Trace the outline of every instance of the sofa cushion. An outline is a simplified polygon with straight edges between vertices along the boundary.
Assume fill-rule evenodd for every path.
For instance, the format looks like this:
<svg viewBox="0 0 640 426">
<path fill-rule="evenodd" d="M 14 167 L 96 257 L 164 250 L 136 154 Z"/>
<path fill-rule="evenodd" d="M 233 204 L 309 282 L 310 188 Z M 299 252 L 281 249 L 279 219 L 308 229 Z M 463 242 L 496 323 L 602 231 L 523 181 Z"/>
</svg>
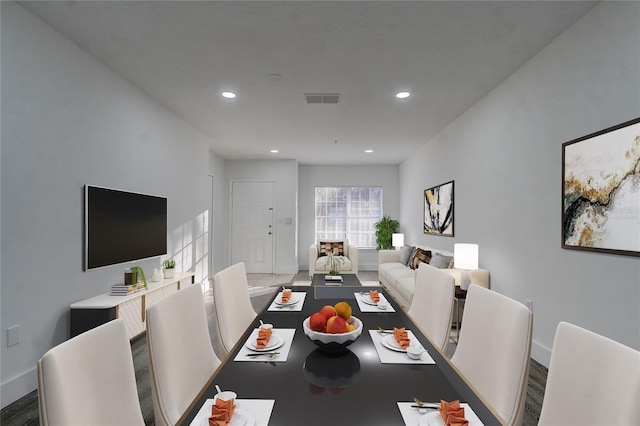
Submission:
<svg viewBox="0 0 640 426">
<path fill-rule="evenodd" d="M 320 257 L 316 260 L 315 265 L 315 270 L 321 272 L 328 272 L 329 268 L 326 264 L 327 260 L 326 256 L 324 257 Z M 343 260 L 340 266 L 340 271 L 351 271 L 353 267 L 351 260 L 347 257 L 341 256 L 336 256 Z"/>
<path fill-rule="evenodd" d="M 400 255 L 400 262 L 405 265 L 409 267 L 409 262 L 414 251 L 415 251 L 415 247 L 413 246 L 408 246 L 406 245 L 402 247 Z"/>
<path fill-rule="evenodd" d="M 453 256 L 445 256 L 435 252 L 428 263 L 432 266 L 438 268 L 443 269 L 452 268 Z"/>
<path fill-rule="evenodd" d="M 430 263 L 432 256 L 432 251 L 426 250 L 420 248 L 416 248 L 411 257 L 409 267 L 412 269 L 417 269 L 420 263 Z"/>
<path fill-rule="evenodd" d="M 396 281 L 395 290 L 401 295 L 403 299 L 407 301 L 410 305 L 412 300 L 415 289 L 415 276 L 411 277 L 407 277 L 401 278 Z"/>
<path fill-rule="evenodd" d="M 320 241 L 319 244 L 319 254 L 318 252 L 319 257 L 325 256 L 329 253 L 332 253 L 337 256 L 344 256 L 344 241 L 335 242 L 337 241 Z"/>
</svg>

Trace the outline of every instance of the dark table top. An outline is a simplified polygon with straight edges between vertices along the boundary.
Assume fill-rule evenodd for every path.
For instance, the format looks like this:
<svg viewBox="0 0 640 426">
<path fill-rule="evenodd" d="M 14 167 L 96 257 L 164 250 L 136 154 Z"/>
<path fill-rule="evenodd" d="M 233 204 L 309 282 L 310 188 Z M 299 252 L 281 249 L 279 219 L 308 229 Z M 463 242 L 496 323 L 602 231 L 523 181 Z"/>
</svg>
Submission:
<svg viewBox="0 0 640 426">
<path fill-rule="evenodd" d="M 268 302 L 200 394 L 194 401 L 181 420 L 180 424 L 189 424 L 204 402 L 216 393 L 214 386 L 218 384 L 221 388 L 235 391 L 240 399 L 272 399 L 276 401 L 270 419 L 270 425 L 351 425 L 384 426 L 404 424 L 396 402 L 413 400 L 414 396 L 424 401 L 457 400 L 468 403 L 485 425 L 502 424 L 458 374 L 391 297 L 383 291 L 397 312 L 361 313 L 353 293 L 369 288 L 343 286 L 333 287 L 325 286 L 293 287 L 293 291 L 307 291 L 302 312 L 281 311 L 267 312 Z M 331 305 L 345 299 L 352 305 L 353 315 L 363 320 L 364 328 L 361 336 L 341 356 L 329 356 L 319 351 L 316 345 L 307 338 L 302 329 L 302 320 L 325 305 Z M 402 364 L 381 364 L 368 330 L 382 328 L 405 327 L 411 330 L 436 362 L 436 365 Z M 233 362 L 234 358 L 254 328 L 258 327 L 260 319 L 279 328 L 296 328 L 295 336 L 286 362 Z"/>
</svg>

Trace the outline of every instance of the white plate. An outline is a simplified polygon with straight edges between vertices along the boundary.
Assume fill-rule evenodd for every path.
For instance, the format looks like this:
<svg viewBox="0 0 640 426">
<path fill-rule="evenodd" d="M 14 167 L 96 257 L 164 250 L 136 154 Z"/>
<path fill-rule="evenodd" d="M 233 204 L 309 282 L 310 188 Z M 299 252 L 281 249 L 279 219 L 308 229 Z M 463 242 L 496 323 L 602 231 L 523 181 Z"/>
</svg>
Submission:
<svg viewBox="0 0 640 426">
<path fill-rule="evenodd" d="M 273 334 L 272 335 L 266 347 L 262 348 L 256 348 L 257 333 L 253 333 L 246 343 L 245 346 L 249 348 L 250 350 L 258 352 L 267 352 L 276 349 L 280 347 L 285 343 L 285 339 L 279 335 Z"/>
<path fill-rule="evenodd" d="M 423 415 L 419 419 L 419 426 L 444 426 L 444 422 L 439 412 L 440 411 L 434 411 Z"/>
<path fill-rule="evenodd" d="M 256 420 L 254 416 L 250 413 L 246 411 L 242 410 L 236 409 L 232 418 L 228 426 L 253 426 L 256 424 Z M 208 425 L 208 418 L 207 423 Z"/>
<path fill-rule="evenodd" d="M 360 296 L 362 297 L 361 298 L 364 303 L 370 305 L 377 306 L 377 302 L 373 301 L 368 294 L 364 294 Z"/>
<path fill-rule="evenodd" d="M 401 352 L 405 352 L 406 354 L 406 349 L 399 346 L 394 337 L 393 334 L 392 334 L 384 336 L 381 340 L 381 344 L 388 349 L 395 351 Z"/>
<path fill-rule="evenodd" d="M 422 415 L 419 419 L 419 426 L 443 426 L 445 425 L 439 412 L 440 411 L 433 411 Z M 482 426 L 483 424 L 474 412 L 465 404 L 461 404 L 465 409 L 465 417 L 469 422 L 469 426 Z"/>
<path fill-rule="evenodd" d="M 301 296 L 292 294 L 288 302 L 282 302 L 281 297 L 282 299 L 282 294 L 280 293 L 276 298 L 274 301 L 276 304 L 285 306 L 289 305 L 293 305 L 297 303 L 300 299 L 300 297 Z"/>
<path fill-rule="evenodd" d="M 253 426 L 257 423 L 255 417 L 249 412 L 236 408 L 233 416 L 228 426 Z M 203 406 L 203 407 L 193 420 L 191 424 L 193 426 L 208 426 L 208 421 L 214 401 L 213 399 L 208 399 Z"/>
</svg>

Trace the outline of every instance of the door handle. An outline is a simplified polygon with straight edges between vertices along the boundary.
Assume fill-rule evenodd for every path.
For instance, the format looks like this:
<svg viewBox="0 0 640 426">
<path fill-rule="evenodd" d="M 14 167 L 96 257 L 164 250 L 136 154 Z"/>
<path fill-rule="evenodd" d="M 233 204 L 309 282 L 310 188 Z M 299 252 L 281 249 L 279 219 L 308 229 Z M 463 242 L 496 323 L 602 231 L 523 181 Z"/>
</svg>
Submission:
<svg viewBox="0 0 640 426">
<path fill-rule="evenodd" d="M 268 232 L 268 235 L 272 235 L 272 232 Z"/>
</svg>

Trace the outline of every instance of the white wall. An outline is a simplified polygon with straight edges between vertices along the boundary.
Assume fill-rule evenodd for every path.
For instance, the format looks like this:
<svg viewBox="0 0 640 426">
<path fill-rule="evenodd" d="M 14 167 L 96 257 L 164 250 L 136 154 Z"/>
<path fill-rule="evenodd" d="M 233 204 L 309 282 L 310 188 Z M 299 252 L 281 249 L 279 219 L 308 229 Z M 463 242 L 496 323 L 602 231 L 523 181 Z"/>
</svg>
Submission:
<svg viewBox="0 0 640 426">
<path fill-rule="evenodd" d="M 308 258 L 308 252 L 310 245 L 314 243 L 315 229 L 315 186 L 383 186 L 383 214 L 387 214 L 398 221 L 399 215 L 399 206 L 398 165 L 346 166 L 324 166 L 302 165 L 299 167 L 300 185 L 299 207 L 300 223 L 300 244 L 298 250 L 299 263 L 302 270 L 308 270 L 309 263 Z M 359 254 L 359 271 L 377 271 L 377 251 L 373 249 L 360 249 Z M 403 231 L 404 225 L 401 221 L 399 230 Z"/>
<path fill-rule="evenodd" d="M 454 242 L 475 242 L 480 244 L 480 267 L 490 270 L 492 289 L 520 301 L 532 300 L 534 308 L 534 358 L 547 366 L 557 323 L 562 320 L 572 322 L 635 348 L 640 348 L 640 258 L 561 249 L 561 143 L 640 116 L 640 2 L 603 2 L 544 49 L 498 87 L 402 163 L 400 168 L 401 218 L 407 241 L 452 250 Z M 422 233 L 423 189 L 455 179 L 455 238 L 427 236 Z"/>
<path fill-rule="evenodd" d="M 69 304 L 108 291 L 111 284 L 122 281 L 124 264 L 87 272 L 83 272 L 83 185 L 90 184 L 168 196 L 169 253 L 179 255 L 179 263 L 201 275 L 207 273 L 206 216 L 211 204 L 210 182 L 208 178 L 208 140 L 102 64 L 15 3 L 2 2 L 1 41 L 2 129 L 1 186 L 1 353 L 2 407 L 36 388 L 35 364 L 45 351 L 69 337 Z M 20 325 L 20 344 L 7 348 L 6 327 Z M 152 268 L 160 265 L 160 258 L 138 263 L 151 275 Z"/>
<path fill-rule="evenodd" d="M 279 274 L 294 274 L 298 272 L 298 265 L 296 255 L 296 195 L 298 191 L 298 166 L 296 160 L 274 160 L 268 161 L 257 160 L 253 161 L 226 161 L 227 192 L 233 180 L 248 181 L 253 180 L 274 182 L 275 194 L 275 245 L 274 254 L 275 258 L 274 273 Z M 230 228 L 229 222 L 227 222 L 227 236 Z M 230 197 L 227 201 L 230 205 Z"/>
</svg>

